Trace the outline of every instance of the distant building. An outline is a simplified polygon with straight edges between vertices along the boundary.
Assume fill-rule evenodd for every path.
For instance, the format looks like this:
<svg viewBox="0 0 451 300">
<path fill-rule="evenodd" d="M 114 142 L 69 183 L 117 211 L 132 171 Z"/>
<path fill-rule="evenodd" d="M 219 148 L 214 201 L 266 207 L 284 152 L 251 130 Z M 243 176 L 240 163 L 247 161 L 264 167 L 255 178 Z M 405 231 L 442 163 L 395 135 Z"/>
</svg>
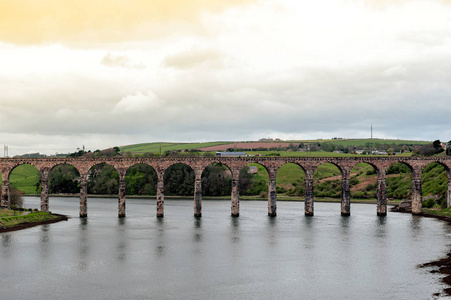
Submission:
<svg viewBox="0 0 451 300">
<path fill-rule="evenodd" d="M 244 152 L 216 152 L 216 156 L 219 157 L 242 157 L 249 156 Z"/>
<path fill-rule="evenodd" d="M 249 166 L 248 169 L 248 173 L 253 174 L 257 174 L 258 170 L 256 166 Z"/>
<path fill-rule="evenodd" d="M 387 151 L 383 150 L 375 150 L 371 152 L 373 155 L 388 155 Z"/>
</svg>

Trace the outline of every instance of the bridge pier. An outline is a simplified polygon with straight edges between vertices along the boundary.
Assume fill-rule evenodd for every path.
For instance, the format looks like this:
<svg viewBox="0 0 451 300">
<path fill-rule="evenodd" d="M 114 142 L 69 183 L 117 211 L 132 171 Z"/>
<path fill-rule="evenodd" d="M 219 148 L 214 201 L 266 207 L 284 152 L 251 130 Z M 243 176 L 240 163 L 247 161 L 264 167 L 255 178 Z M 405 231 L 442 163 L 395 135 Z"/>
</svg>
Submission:
<svg viewBox="0 0 451 300">
<path fill-rule="evenodd" d="M 6 179 L 3 179 L 2 183 L 1 196 L 1 205 L 0 205 L 2 209 L 10 209 L 9 194 L 9 180 Z M 5 178 L 3 174 L 2 176 L 3 178 Z"/>
<path fill-rule="evenodd" d="M 448 183 L 447 188 L 448 186 L 447 191 L 447 207 L 450 207 L 451 205 L 451 180 L 449 172 L 448 174 Z"/>
<path fill-rule="evenodd" d="M 125 204 L 126 206 L 125 199 L 125 174 L 120 174 L 123 172 L 120 172 L 119 179 L 119 186 L 118 205 L 118 217 L 120 218 L 124 218 L 126 215 Z"/>
<path fill-rule="evenodd" d="M 81 175 L 80 188 L 80 212 L 79 214 L 80 218 L 86 218 L 87 216 L 87 179 L 88 175 L 87 174 L 83 174 Z"/>
<path fill-rule="evenodd" d="M 269 174 L 268 191 L 268 216 L 274 217 L 277 216 L 277 202 L 276 181 L 276 171 L 272 169 L 267 173 Z"/>
<path fill-rule="evenodd" d="M 194 216 L 199 219 L 202 215 L 202 185 L 201 180 L 202 170 L 200 169 L 196 169 L 195 172 L 195 183 L 194 202 Z"/>
<path fill-rule="evenodd" d="M 47 170 L 42 170 L 41 173 L 41 211 L 45 212 L 49 212 L 49 199 L 48 190 L 49 192 L 48 183 L 48 175 L 49 171 Z"/>
<path fill-rule="evenodd" d="M 380 174 L 378 175 L 377 184 L 377 215 L 380 216 L 386 216 L 387 214 L 387 198 L 386 183 L 385 172 L 379 172 Z"/>
<path fill-rule="evenodd" d="M 159 174 L 158 178 L 157 189 L 157 211 L 156 215 L 159 219 L 160 218 L 164 217 L 164 174 Z"/>
<path fill-rule="evenodd" d="M 239 199 L 239 174 L 240 170 L 234 170 L 232 173 L 232 180 L 231 209 L 231 216 L 234 217 L 239 217 L 239 213 L 240 209 L 239 204 L 240 206 Z"/>
<path fill-rule="evenodd" d="M 422 194 L 421 181 L 421 177 L 417 177 L 416 174 L 413 174 L 412 185 L 412 214 L 421 214 L 422 212 Z M 418 172 L 413 172 L 416 173 Z"/>
<path fill-rule="evenodd" d="M 313 177 L 311 176 L 307 177 L 306 175 L 305 182 L 305 216 L 313 216 L 314 214 L 314 201 L 313 182 Z"/>
<path fill-rule="evenodd" d="M 342 178 L 342 184 L 341 203 L 341 215 L 344 216 L 350 216 L 350 181 L 349 176 L 345 176 L 347 177 Z"/>
</svg>

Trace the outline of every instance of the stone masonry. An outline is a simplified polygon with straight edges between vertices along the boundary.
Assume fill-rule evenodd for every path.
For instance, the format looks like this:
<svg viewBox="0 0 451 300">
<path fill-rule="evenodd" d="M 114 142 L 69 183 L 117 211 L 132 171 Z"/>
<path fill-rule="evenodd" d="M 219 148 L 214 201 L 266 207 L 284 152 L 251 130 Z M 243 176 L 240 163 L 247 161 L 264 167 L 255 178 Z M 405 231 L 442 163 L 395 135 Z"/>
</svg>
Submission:
<svg viewBox="0 0 451 300">
<path fill-rule="evenodd" d="M 119 172 L 118 217 L 126 217 L 125 175 L 129 168 L 137 164 L 146 164 L 152 167 L 156 172 L 158 177 L 157 190 L 157 204 L 156 211 L 157 217 L 164 217 L 164 175 L 169 166 L 180 163 L 188 165 L 195 171 L 194 216 L 202 217 L 202 193 L 201 176 L 204 169 L 211 164 L 220 163 L 228 167 L 232 174 L 231 215 L 235 217 L 239 216 L 239 196 L 238 183 L 240 170 L 249 163 L 257 163 L 263 166 L 268 172 L 269 177 L 268 190 L 268 216 L 277 216 L 277 201 L 276 182 L 277 170 L 286 163 L 298 164 L 305 171 L 305 215 L 312 216 L 314 212 L 313 173 L 318 166 L 325 163 L 331 163 L 338 167 L 342 175 L 341 212 L 343 216 L 350 216 L 350 174 L 353 167 L 360 163 L 367 163 L 374 167 L 377 173 L 377 214 L 382 216 L 387 214 L 386 172 L 390 165 L 397 162 L 407 165 L 412 172 L 412 214 L 418 214 L 422 213 L 421 192 L 421 177 L 423 169 L 429 164 L 436 162 L 444 166 L 448 175 L 448 182 L 447 205 L 451 207 L 451 158 L 445 157 L 422 158 L 416 157 L 308 157 L 217 157 L 137 158 L 113 157 L 115 158 L 34 158 L 27 159 L 17 158 L 6 158 L 0 159 L 0 169 L 2 177 L 1 208 L 9 208 L 9 180 L 11 172 L 15 167 L 25 164 L 34 165 L 41 173 L 41 211 L 49 211 L 48 176 L 51 170 L 56 166 L 63 164 L 68 164 L 74 166 L 80 174 L 80 217 L 87 217 L 87 204 L 88 200 L 87 189 L 88 174 L 90 169 L 96 165 L 104 163 L 112 166 Z"/>
</svg>

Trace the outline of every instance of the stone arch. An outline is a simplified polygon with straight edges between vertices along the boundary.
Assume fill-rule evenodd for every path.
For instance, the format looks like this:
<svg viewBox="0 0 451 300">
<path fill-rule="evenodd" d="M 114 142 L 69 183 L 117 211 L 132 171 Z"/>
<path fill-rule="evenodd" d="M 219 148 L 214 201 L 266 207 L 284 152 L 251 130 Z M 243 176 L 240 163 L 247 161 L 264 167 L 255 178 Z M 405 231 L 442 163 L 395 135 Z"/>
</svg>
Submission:
<svg viewBox="0 0 451 300">
<path fill-rule="evenodd" d="M 315 169 L 314 178 L 316 173 L 315 190 L 315 197 L 329 197 L 336 198 L 340 197 L 341 201 L 341 212 L 342 216 L 350 216 L 350 171 L 349 166 L 343 165 L 333 160 L 326 159 Z M 323 165 L 328 165 L 329 164 L 335 167 L 326 167 Z"/>
<path fill-rule="evenodd" d="M 232 186 L 232 170 L 227 165 L 220 162 L 212 162 L 204 168 L 201 175 L 202 185 L 202 196 L 225 196 L 231 194 Z"/>
<path fill-rule="evenodd" d="M 340 166 L 332 161 L 326 160 L 317 165 L 314 171 L 313 176 L 315 188 L 315 197 L 326 197 L 339 198 L 340 194 L 341 185 L 340 181 L 343 176 L 343 172 Z M 337 170 L 330 169 L 332 168 L 327 166 L 333 166 Z M 327 178 L 332 178 L 328 180 Z M 338 172 L 335 171 L 338 170 Z"/>
<path fill-rule="evenodd" d="M 249 160 L 240 168 L 239 187 L 240 195 L 253 196 L 260 196 L 264 198 L 267 197 L 263 194 L 267 192 L 266 188 L 268 184 L 270 170 L 258 160 Z M 259 178 L 257 183 L 251 181 L 260 173 L 264 178 Z"/>
<path fill-rule="evenodd" d="M 148 195 L 155 196 L 157 192 L 158 174 L 154 167 L 145 162 L 139 162 L 129 165 L 125 170 L 125 187 L 127 195 Z M 147 175 L 147 179 L 142 177 L 136 176 L 131 176 L 139 173 Z"/>
<path fill-rule="evenodd" d="M 380 169 L 381 167 L 377 165 L 377 164 L 370 160 L 363 159 L 361 160 L 353 161 L 351 165 L 350 166 L 350 170 L 354 169 L 357 165 L 365 164 L 369 165 L 376 171 L 376 175 L 380 175 L 378 174 L 382 171 Z"/>
<path fill-rule="evenodd" d="M 387 173 L 389 168 L 398 163 L 404 165 L 408 167 L 412 174 L 412 176 L 414 176 L 416 171 L 412 164 L 409 161 L 405 160 L 392 160 L 394 161 L 390 161 L 390 162 L 387 166 L 386 174 Z"/>
<path fill-rule="evenodd" d="M 11 165 L 8 172 L 7 171 L 7 176 L 6 180 L 12 181 L 11 180 L 11 173 L 18 168 L 20 168 L 23 166 L 33 166 L 36 170 L 40 171 L 39 165 L 35 163 L 32 162 L 34 161 L 22 161 L 12 164 Z"/>
<path fill-rule="evenodd" d="M 175 162 L 168 165 L 164 170 L 164 177 L 165 195 L 182 196 L 190 196 L 194 195 L 195 169 L 190 165 L 186 163 L 180 162 Z M 178 178 L 174 181 L 170 182 L 169 179 L 173 172 L 178 172 Z"/>
<path fill-rule="evenodd" d="M 202 172 L 200 173 L 203 173 L 207 167 L 217 164 L 224 166 L 225 166 L 231 173 L 233 169 L 233 165 L 230 162 L 223 159 L 218 158 L 214 157 L 216 158 L 211 158 L 203 163 L 200 168 L 202 169 Z"/>
<path fill-rule="evenodd" d="M 88 193 L 93 194 L 110 194 L 108 195 L 118 194 L 119 186 L 119 170 L 112 164 L 107 161 L 98 161 L 91 165 L 88 171 Z M 96 184 L 95 180 L 100 180 L 104 178 L 108 180 L 107 184 L 102 185 Z M 116 173 L 118 178 L 111 178 L 109 175 L 116 177 Z M 105 176 L 104 172 L 108 172 Z"/>
<path fill-rule="evenodd" d="M 362 161 L 355 164 L 351 170 L 350 177 L 350 183 L 351 199 L 377 199 L 378 175 L 379 171 L 377 167 L 373 164 L 366 161 Z"/>
<path fill-rule="evenodd" d="M 58 162 L 49 168 L 48 174 L 49 178 L 48 177 L 49 185 L 49 193 L 67 193 L 65 192 L 55 191 L 53 187 L 53 182 L 51 182 L 55 179 L 51 176 L 56 170 L 60 170 L 57 168 L 61 167 L 62 168 L 69 167 L 73 168 L 71 169 L 76 172 L 73 177 L 77 177 L 80 178 L 81 174 L 77 167 L 72 164 L 68 162 Z M 80 180 L 76 180 L 78 181 L 78 186 L 76 190 L 71 193 L 78 193 L 80 188 L 79 183 Z"/>
<path fill-rule="evenodd" d="M 10 185 L 11 186 L 15 186 L 16 183 L 16 182 L 20 181 L 21 178 L 26 180 L 28 179 L 29 181 L 30 177 L 36 177 L 36 182 L 40 182 L 40 171 L 39 167 L 34 164 L 27 162 L 23 162 L 25 163 L 19 163 L 12 166 L 12 167 L 7 174 L 8 178 L 5 180 L 8 180 Z M 18 177 L 12 177 L 13 173 L 14 172 L 21 172 L 16 176 Z M 35 174 L 31 174 L 32 170 L 32 169 L 36 171 Z M 21 191 L 27 193 L 27 191 L 23 190 Z M 16 187 L 20 190 L 20 187 Z"/>
<path fill-rule="evenodd" d="M 300 164 L 296 162 L 292 162 L 288 161 L 283 164 L 278 168 L 276 173 L 277 175 L 276 181 L 277 185 L 277 193 L 286 193 L 288 196 L 303 197 L 305 193 L 305 185 L 306 171 L 304 167 Z M 296 179 L 296 182 L 287 182 L 291 179 Z"/>
<path fill-rule="evenodd" d="M 411 187 L 407 188 L 408 189 L 403 188 L 404 182 L 412 182 L 414 174 L 414 168 L 408 163 L 404 161 L 400 160 L 401 161 L 394 161 L 389 164 L 386 171 L 387 183 L 387 197 L 399 200 L 403 200 L 410 199 L 412 195 Z M 406 173 L 404 168 L 401 166 L 405 166 L 410 172 Z M 408 177 L 406 178 L 397 178 L 399 177 Z M 402 174 L 409 174 L 407 176 Z"/>
<path fill-rule="evenodd" d="M 8 208 L 11 206 L 12 192 L 16 190 L 25 194 L 36 194 L 41 192 L 41 173 L 37 165 L 28 161 L 21 161 L 11 165 L 11 168 L 4 173 L 5 178 L 1 178 L 5 181 L 6 185 L 2 187 L 2 206 Z M 40 204 L 41 210 L 46 211 L 45 206 L 43 210 L 42 203 Z"/>
</svg>

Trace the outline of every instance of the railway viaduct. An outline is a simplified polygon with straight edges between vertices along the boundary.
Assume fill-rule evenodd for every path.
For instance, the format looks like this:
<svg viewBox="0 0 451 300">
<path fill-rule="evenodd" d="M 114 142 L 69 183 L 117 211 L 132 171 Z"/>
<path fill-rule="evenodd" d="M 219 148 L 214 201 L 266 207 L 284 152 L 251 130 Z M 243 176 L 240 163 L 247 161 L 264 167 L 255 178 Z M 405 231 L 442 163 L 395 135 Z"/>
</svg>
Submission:
<svg viewBox="0 0 451 300">
<path fill-rule="evenodd" d="M 268 191 L 268 216 L 276 216 L 277 210 L 276 175 L 279 168 L 285 164 L 292 163 L 300 166 L 305 173 L 305 215 L 312 216 L 314 212 L 314 186 L 313 175 L 316 168 L 320 165 L 326 163 L 331 163 L 338 167 L 341 173 L 341 215 L 350 215 L 350 173 L 354 166 L 360 163 L 370 164 L 377 172 L 377 214 L 382 216 L 387 214 L 386 172 L 390 165 L 399 162 L 408 166 L 412 173 L 412 214 L 422 214 L 421 178 L 423 170 L 427 165 L 434 162 L 443 165 L 446 170 L 448 178 L 447 205 L 451 207 L 451 157 L 434 157 L 430 158 L 412 157 L 311 157 L 181 157 L 155 158 L 139 158 L 115 157 L 113 158 L 6 158 L 0 159 L 0 169 L 2 177 L 1 202 L 1 208 L 9 208 L 9 180 L 12 169 L 20 165 L 27 164 L 35 166 L 41 174 L 41 211 L 49 211 L 48 176 L 50 171 L 55 167 L 62 164 L 71 165 L 77 169 L 80 175 L 80 217 L 87 217 L 87 191 L 88 175 L 91 168 L 100 164 L 109 164 L 119 172 L 118 217 L 125 217 L 125 176 L 129 168 L 138 164 L 145 164 L 150 166 L 156 171 L 158 179 L 157 188 L 157 202 L 156 213 L 157 217 L 164 217 L 164 174 L 171 165 L 181 163 L 189 166 L 195 171 L 194 214 L 197 218 L 202 216 L 202 191 L 201 178 L 203 170 L 211 164 L 219 163 L 228 167 L 232 175 L 231 212 L 232 216 L 239 216 L 239 191 L 238 187 L 239 173 L 242 168 L 250 163 L 257 163 L 263 166 L 267 171 L 269 176 Z"/>
</svg>

